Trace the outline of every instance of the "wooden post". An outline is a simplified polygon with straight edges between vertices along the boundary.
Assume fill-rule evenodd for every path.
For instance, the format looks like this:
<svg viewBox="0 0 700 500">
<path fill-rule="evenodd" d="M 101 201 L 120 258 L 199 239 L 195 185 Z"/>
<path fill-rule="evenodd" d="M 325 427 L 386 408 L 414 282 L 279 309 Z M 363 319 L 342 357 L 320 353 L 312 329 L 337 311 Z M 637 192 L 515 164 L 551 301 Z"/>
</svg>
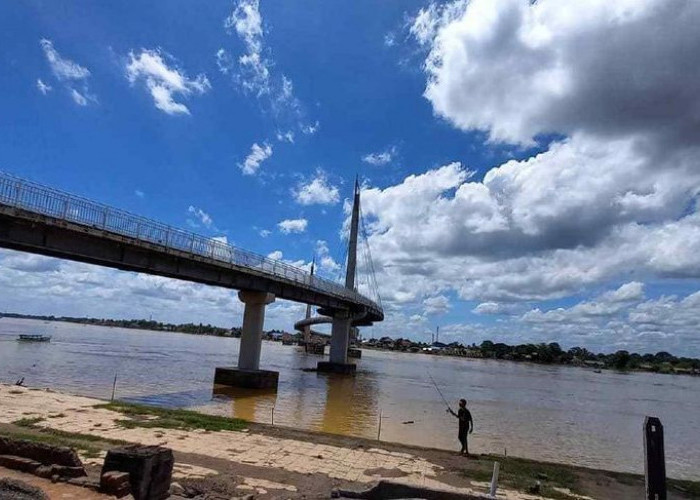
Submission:
<svg viewBox="0 0 700 500">
<path fill-rule="evenodd" d="M 666 479 L 663 428 L 659 418 L 647 416 L 644 423 L 645 472 L 646 494 L 645 500 L 666 500 Z"/>
</svg>

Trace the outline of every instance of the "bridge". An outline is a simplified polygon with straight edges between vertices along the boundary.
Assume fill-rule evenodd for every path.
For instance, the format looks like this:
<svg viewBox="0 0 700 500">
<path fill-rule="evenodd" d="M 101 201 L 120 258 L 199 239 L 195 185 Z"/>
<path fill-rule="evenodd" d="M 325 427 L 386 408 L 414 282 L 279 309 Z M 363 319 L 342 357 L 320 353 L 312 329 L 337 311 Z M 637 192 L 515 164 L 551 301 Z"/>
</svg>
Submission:
<svg viewBox="0 0 700 500">
<path fill-rule="evenodd" d="M 353 325 L 370 325 L 383 320 L 384 316 L 380 302 L 357 292 L 354 286 L 347 287 L 278 260 L 268 258 L 217 240 L 209 238 L 5 173 L 0 172 L 0 247 L 99 265 L 118 269 L 162 276 L 239 290 L 239 298 L 245 304 L 238 363 L 237 367 L 216 369 L 215 383 L 254 387 L 277 386 L 278 373 L 260 369 L 260 352 L 266 305 L 279 298 L 317 306 L 321 314 L 333 318 L 332 325 L 330 362 L 319 362 L 319 370 L 347 373 L 355 368 L 347 362 L 349 331 Z M 355 272 L 354 256 L 357 239 L 357 222 L 353 211 L 353 228 L 348 255 L 348 265 Z M 356 185 L 356 204 L 359 200 L 359 190 Z"/>
</svg>

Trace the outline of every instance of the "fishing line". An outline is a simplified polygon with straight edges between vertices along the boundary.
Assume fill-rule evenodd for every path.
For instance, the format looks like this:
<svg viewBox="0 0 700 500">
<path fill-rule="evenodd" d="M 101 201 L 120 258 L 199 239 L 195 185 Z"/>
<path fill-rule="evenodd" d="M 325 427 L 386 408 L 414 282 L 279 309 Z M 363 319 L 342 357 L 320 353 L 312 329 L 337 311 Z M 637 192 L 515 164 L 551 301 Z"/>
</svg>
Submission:
<svg viewBox="0 0 700 500">
<path fill-rule="evenodd" d="M 429 371 L 427 373 L 432 383 L 450 412 L 454 413 L 445 397 L 435 381 Z"/>
</svg>

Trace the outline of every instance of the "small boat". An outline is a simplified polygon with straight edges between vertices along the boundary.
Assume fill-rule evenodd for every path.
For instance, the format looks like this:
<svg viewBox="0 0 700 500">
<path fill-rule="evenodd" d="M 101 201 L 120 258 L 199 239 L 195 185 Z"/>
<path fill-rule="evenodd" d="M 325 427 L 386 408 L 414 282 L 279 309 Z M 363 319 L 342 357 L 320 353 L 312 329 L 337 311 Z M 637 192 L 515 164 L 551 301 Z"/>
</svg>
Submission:
<svg viewBox="0 0 700 500">
<path fill-rule="evenodd" d="M 50 342 L 52 336 L 37 334 L 20 334 L 17 340 L 23 342 Z"/>
</svg>

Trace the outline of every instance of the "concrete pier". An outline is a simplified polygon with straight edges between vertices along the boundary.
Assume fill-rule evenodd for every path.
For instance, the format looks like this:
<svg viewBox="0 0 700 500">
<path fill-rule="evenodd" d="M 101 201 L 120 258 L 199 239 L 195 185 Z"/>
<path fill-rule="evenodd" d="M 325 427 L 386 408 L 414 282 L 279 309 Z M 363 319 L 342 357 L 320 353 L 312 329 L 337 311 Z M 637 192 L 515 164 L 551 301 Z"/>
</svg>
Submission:
<svg viewBox="0 0 700 500">
<path fill-rule="evenodd" d="M 351 315 L 346 311 L 336 313 L 333 317 L 329 357 L 329 361 L 318 362 L 317 371 L 322 372 L 349 374 L 355 373 L 356 369 L 356 365 L 348 362 L 348 351 L 351 322 Z"/>
<path fill-rule="evenodd" d="M 272 293 L 252 291 L 239 291 L 239 298 L 245 305 L 239 352 L 238 367 L 216 367 L 214 384 L 251 388 L 270 388 L 277 387 L 279 375 L 277 371 L 259 370 L 265 312 L 265 307 L 276 299 Z"/>
</svg>

